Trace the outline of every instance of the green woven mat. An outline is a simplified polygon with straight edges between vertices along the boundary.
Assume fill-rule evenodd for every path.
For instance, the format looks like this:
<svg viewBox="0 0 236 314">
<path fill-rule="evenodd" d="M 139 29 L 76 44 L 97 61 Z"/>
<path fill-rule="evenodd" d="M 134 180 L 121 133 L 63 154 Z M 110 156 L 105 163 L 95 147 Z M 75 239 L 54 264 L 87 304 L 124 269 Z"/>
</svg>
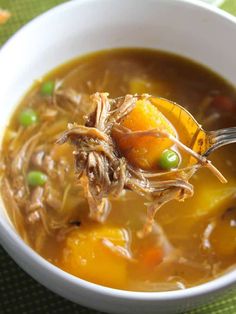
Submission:
<svg viewBox="0 0 236 314">
<path fill-rule="evenodd" d="M 36 282 L 17 266 L 0 246 L 0 314 L 55 314 L 59 313 L 82 314 L 102 314 L 96 311 L 90 310 L 77 305 L 62 298 L 49 291 Z M 8 9 L 13 15 L 5 25 L 0 26 L 0 46 L 15 32 L 24 24 L 36 16 L 54 6 L 65 1 L 61 0 L 0 0 L 0 8 Z M 236 292 L 231 292 L 228 296 L 220 299 L 215 303 L 199 308 L 187 313 L 191 314 L 236 314 Z M 222 8 L 236 15 L 236 0 L 226 0 L 222 6 Z"/>
<path fill-rule="evenodd" d="M 236 0 L 225 0 L 223 4 L 221 6 L 222 9 L 227 11 L 231 13 L 232 14 L 236 15 Z M 236 314 L 236 311 L 235 312 Z"/>
</svg>

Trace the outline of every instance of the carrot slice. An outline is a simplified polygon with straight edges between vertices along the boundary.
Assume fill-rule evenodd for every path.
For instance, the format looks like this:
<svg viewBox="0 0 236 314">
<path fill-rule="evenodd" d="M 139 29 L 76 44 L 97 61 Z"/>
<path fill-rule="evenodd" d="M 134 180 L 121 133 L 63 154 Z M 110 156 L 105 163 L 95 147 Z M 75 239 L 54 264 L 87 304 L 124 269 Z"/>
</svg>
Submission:
<svg viewBox="0 0 236 314">
<path fill-rule="evenodd" d="M 159 247 L 152 247 L 144 252 L 141 257 L 140 262 L 144 265 L 149 268 L 152 268 L 161 263 L 163 259 L 163 250 Z"/>
</svg>

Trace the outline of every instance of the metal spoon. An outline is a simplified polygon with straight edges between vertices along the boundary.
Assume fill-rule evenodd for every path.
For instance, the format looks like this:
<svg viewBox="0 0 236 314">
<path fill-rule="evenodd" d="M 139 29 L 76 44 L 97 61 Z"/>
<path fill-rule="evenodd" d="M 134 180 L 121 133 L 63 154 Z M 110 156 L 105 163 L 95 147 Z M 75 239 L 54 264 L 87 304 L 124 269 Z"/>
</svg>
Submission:
<svg viewBox="0 0 236 314">
<path fill-rule="evenodd" d="M 186 109 L 177 103 L 166 99 L 161 97 L 156 97 L 146 94 L 141 95 L 133 95 L 139 99 L 147 99 L 160 110 L 163 114 L 173 125 L 176 129 L 181 131 L 180 134 L 180 138 L 181 142 L 199 154 L 206 157 L 211 153 L 217 149 L 221 147 L 229 144 L 236 143 L 236 127 L 226 128 L 212 131 L 208 131 L 204 130 L 200 124 L 196 120 Z M 115 99 L 116 100 L 120 100 L 124 99 L 124 95 Z"/>
</svg>

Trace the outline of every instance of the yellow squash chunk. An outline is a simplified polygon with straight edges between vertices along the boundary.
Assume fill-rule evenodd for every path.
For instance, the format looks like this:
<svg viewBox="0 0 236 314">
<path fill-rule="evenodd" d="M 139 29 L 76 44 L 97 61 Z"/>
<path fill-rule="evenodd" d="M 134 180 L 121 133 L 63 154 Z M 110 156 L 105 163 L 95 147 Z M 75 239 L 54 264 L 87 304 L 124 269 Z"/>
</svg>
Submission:
<svg viewBox="0 0 236 314">
<path fill-rule="evenodd" d="M 186 200 L 182 203 L 175 203 L 173 207 L 171 204 L 166 205 L 165 209 L 160 214 L 157 214 L 157 220 L 164 228 L 170 238 L 180 238 L 187 239 L 194 229 L 197 233 L 201 227 L 201 222 L 203 222 L 207 219 L 223 213 L 227 207 L 231 205 L 234 194 L 235 196 L 236 185 L 236 181 L 231 181 L 225 185 L 223 185 L 214 178 L 214 176 L 209 175 L 207 169 L 203 169 L 198 172 L 197 177 L 194 178 L 191 183 L 193 184 L 195 192 L 193 197 Z M 207 187 L 201 182 L 207 182 Z"/>
<path fill-rule="evenodd" d="M 66 271 L 76 276 L 89 281 L 103 285 L 113 287 L 118 287 L 122 288 L 126 281 L 127 275 L 127 260 L 113 252 L 102 243 L 102 239 L 108 239 L 115 245 L 120 246 L 125 248 L 127 245 L 128 238 L 126 230 L 114 227 L 95 225 L 91 226 L 81 227 L 79 229 L 72 232 L 68 237 L 66 241 L 66 245 L 64 250 L 62 268 Z"/>
<path fill-rule="evenodd" d="M 236 190 L 236 180 L 230 180 L 227 184 L 223 185 L 211 174 L 205 169 L 203 168 L 196 174 L 191 183 L 193 184 L 195 192 L 193 197 L 193 201 L 189 200 L 189 205 L 191 201 L 191 206 L 187 205 L 189 213 L 192 213 L 198 217 L 212 216 L 217 215 L 225 210 L 231 203 Z M 223 166 L 223 171 L 228 177 L 229 175 L 227 169 Z M 207 185 L 203 184 L 205 181 Z"/>
<path fill-rule="evenodd" d="M 137 167 L 149 170 L 152 169 L 156 169 L 158 166 L 158 161 L 163 151 L 173 145 L 172 141 L 166 138 L 156 138 L 152 136 L 134 137 L 128 137 L 125 135 L 121 135 L 113 131 L 113 136 L 121 152 L 128 160 L 132 164 Z M 176 136 L 176 132 L 174 128 L 158 109 L 147 100 L 138 100 L 132 112 L 127 115 L 121 124 L 123 126 L 133 131 L 145 131 L 153 129 L 156 129 L 167 132 L 175 136 Z"/>
</svg>

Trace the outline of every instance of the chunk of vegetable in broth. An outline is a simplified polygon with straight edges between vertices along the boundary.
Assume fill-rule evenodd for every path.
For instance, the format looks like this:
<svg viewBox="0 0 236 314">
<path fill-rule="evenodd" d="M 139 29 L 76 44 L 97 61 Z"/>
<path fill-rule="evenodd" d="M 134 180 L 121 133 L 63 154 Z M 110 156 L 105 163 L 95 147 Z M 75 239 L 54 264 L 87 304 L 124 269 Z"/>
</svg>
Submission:
<svg viewBox="0 0 236 314">
<path fill-rule="evenodd" d="M 142 253 L 139 259 L 139 263 L 148 268 L 151 270 L 157 265 L 161 263 L 164 257 L 164 254 L 163 250 L 159 247 L 150 247 L 152 248 L 148 248 L 142 252 Z"/>
<path fill-rule="evenodd" d="M 97 283 L 110 286 L 121 287 L 125 284 L 127 277 L 127 260 L 124 258 L 109 250 L 103 243 L 103 239 L 108 239 L 115 245 L 120 246 L 125 248 L 128 243 L 128 238 L 126 230 L 115 227 L 103 226 L 94 224 L 93 226 L 83 226 L 69 234 L 66 240 L 64 252 L 62 259 L 62 268 L 78 277 Z"/>
<path fill-rule="evenodd" d="M 121 135 L 113 132 L 113 136 L 119 148 L 123 155 L 127 158 L 129 162 L 135 166 L 145 169 L 158 169 L 158 162 L 164 150 L 171 147 L 173 144 L 171 140 L 167 138 L 159 138 L 152 136 L 133 137 L 129 137 L 125 135 Z M 177 136 L 176 132 L 174 128 L 159 110 L 147 100 L 138 100 L 134 108 L 125 118 L 121 124 L 130 130 L 135 131 L 145 131 L 153 129 L 156 129 L 161 131 L 165 131 L 172 135 Z"/>
<path fill-rule="evenodd" d="M 193 233 L 193 229 L 199 227 L 199 225 L 209 217 L 213 217 L 224 212 L 225 208 L 231 204 L 236 188 L 236 182 L 229 182 L 226 186 L 216 181 L 214 177 L 209 175 L 206 171 L 201 171 L 200 176 L 197 176 L 191 181 L 195 188 L 194 196 L 182 203 L 176 203 L 175 206 L 170 206 L 163 211 L 161 215 L 157 215 L 158 222 L 162 225 L 172 241 L 176 238 L 180 238 L 188 240 Z M 204 181 L 207 182 L 207 188 L 203 183 Z"/>
<path fill-rule="evenodd" d="M 231 181 L 226 184 L 228 185 L 223 185 L 215 180 L 213 176 L 211 178 L 205 171 L 202 175 L 200 180 L 196 179 L 193 183 L 195 187 L 196 191 L 194 197 L 198 202 L 191 208 L 195 208 L 195 213 L 198 217 L 208 215 L 215 215 L 221 211 L 223 206 L 224 207 L 231 203 L 236 190 L 236 181 Z M 204 179 L 207 184 L 207 189 L 202 183 Z"/>
</svg>

